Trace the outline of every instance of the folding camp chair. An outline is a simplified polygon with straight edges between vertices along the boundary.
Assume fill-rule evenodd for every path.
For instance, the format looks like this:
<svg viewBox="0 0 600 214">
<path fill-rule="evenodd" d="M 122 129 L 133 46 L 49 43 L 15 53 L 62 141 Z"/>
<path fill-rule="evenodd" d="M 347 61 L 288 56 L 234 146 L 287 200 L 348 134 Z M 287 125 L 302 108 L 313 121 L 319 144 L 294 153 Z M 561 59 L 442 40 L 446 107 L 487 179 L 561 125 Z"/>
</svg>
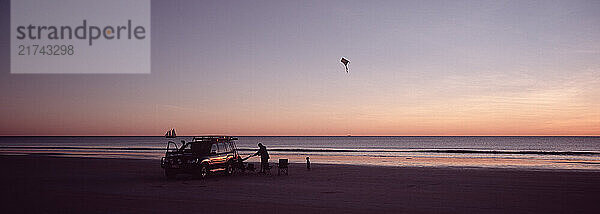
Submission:
<svg viewBox="0 0 600 214">
<path fill-rule="evenodd" d="M 279 159 L 278 170 L 278 175 L 285 174 L 283 175 L 288 175 L 288 159 Z"/>
</svg>

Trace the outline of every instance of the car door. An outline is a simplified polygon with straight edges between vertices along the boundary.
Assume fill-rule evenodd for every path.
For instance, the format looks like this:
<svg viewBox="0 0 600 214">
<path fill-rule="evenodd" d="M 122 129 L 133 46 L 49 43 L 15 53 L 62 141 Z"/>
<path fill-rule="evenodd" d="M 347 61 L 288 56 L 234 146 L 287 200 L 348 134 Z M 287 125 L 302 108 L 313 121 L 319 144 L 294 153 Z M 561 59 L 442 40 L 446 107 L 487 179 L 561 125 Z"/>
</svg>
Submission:
<svg viewBox="0 0 600 214">
<path fill-rule="evenodd" d="M 218 168 L 219 160 L 218 152 L 218 148 L 217 143 L 212 143 L 210 151 L 209 158 L 210 167 L 211 169 L 216 168 Z"/>
<path fill-rule="evenodd" d="M 225 168 L 227 155 L 227 148 L 224 142 L 219 142 L 218 145 L 218 167 L 221 168 Z"/>
<path fill-rule="evenodd" d="M 192 164 L 193 158 L 194 160 L 194 156 L 192 153 L 191 147 L 191 143 L 186 143 L 181 149 L 182 153 L 181 160 L 182 158 L 182 163 L 181 163 L 184 168 L 190 168 Z"/>
</svg>

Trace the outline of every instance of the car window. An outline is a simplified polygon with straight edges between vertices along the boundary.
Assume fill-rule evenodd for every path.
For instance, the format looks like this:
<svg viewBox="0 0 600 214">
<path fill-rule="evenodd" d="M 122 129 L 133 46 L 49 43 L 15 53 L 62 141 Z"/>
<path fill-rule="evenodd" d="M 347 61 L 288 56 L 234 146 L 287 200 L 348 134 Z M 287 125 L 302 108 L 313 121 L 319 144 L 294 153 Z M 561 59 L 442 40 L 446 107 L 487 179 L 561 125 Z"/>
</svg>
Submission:
<svg viewBox="0 0 600 214">
<path fill-rule="evenodd" d="M 211 151 L 211 153 L 216 152 L 218 152 L 217 145 L 218 144 L 212 144 Z"/>
<path fill-rule="evenodd" d="M 180 147 L 180 151 L 187 152 L 191 152 L 190 143 L 185 144 L 181 149 Z"/>
<path fill-rule="evenodd" d="M 211 146 L 210 144 L 196 143 L 192 143 L 191 146 L 192 153 L 201 155 L 208 154 Z"/>
<path fill-rule="evenodd" d="M 225 144 L 223 143 L 219 143 L 219 149 L 220 153 L 228 152 L 227 151 L 227 149 Z"/>
<path fill-rule="evenodd" d="M 229 151 L 233 151 L 233 146 L 231 142 L 227 142 L 227 143 L 229 150 Z"/>
<path fill-rule="evenodd" d="M 223 153 L 227 152 L 227 148 L 226 148 L 224 143 L 218 143 L 219 151 L 219 153 Z"/>
</svg>

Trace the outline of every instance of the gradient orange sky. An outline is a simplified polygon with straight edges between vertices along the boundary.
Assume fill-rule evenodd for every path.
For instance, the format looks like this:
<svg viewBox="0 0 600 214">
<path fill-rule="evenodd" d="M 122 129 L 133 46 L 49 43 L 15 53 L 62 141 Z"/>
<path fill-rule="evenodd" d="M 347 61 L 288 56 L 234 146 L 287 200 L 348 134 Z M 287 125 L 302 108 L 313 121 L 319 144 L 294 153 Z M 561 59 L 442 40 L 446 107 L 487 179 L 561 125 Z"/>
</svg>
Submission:
<svg viewBox="0 0 600 214">
<path fill-rule="evenodd" d="M 167 129 L 176 128 L 180 135 L 222 134 L 237 135 L 564 135 L 600 135 L 600 2 L 596 1 L 380 1 L 376 2 L 350 1 L 293 1 L 255 2 L 152 1 L 152 73 L 141 75 L 10 75 L 8 52 L 0 52 L 0 135 L 162 135 Z M 0 5 L 0 26 L 6 29 L 10 26 L 7 5 Z M 9 34 L 0 34 L 0 49 L 8 50 Z M 350 73 L 346 74 L 339 60 L 343 55 L 350 60 Z"/>
</svg>

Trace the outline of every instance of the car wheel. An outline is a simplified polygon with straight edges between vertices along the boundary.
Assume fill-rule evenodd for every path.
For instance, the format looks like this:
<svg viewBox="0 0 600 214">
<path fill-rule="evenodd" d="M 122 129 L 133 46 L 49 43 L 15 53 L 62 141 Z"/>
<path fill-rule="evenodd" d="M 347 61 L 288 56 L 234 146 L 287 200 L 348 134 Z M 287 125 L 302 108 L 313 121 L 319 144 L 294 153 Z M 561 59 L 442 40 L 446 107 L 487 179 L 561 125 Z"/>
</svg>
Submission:
<svg viewBox="0 0 600 214">
<path fill-rule="evenodd" d="M 166 175 L 167 179 L 174 179 L 176 177 L 176 173 L 174 172 L 173 171 L 173 170 L 167 168 L 166 167 L 164 171 L 165 173 L 165 177 Z"/>
<path fill-rule="evenodd" d="M 200 167 L 199 176 L 202 180 L 203 179 L 207 177 L 208 175 L 208 169 L 206 165 L 203 165 Z"/>
<path fill-rule="evenodd" d="M 229 175 L 233 175 L 234 171 L 234 168 L 232 164 L 230 163 L 228 163 L 226 167 L 226 174 Z"/>
</svg>

